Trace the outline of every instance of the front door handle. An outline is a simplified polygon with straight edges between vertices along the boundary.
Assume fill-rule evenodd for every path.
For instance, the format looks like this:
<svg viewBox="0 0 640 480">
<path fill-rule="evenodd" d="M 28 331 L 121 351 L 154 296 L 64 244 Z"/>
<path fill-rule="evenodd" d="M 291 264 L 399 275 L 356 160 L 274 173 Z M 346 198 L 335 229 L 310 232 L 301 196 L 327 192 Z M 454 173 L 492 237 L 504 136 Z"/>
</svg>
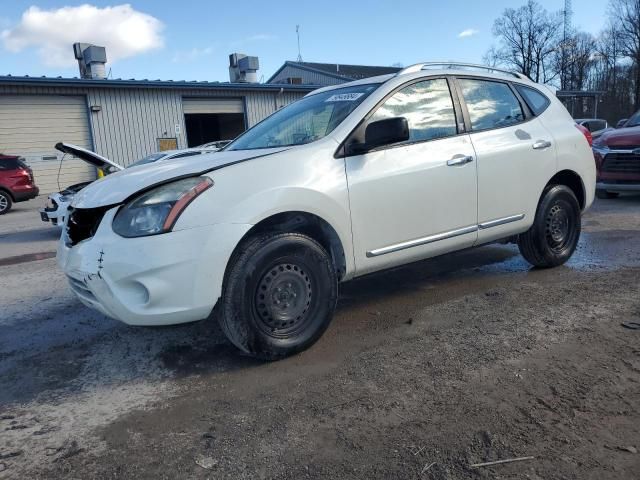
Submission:
<svg viewBox="0 0 640 480">
<path fill-rule="evenodd" d="M 447 161 L 447 165 L 450 166 L 461 166 L 471 162 L 474 160 L 473 156 L 455 155 L 453 158 Z"/>
<path fill-rule="evenodd" d="M 549 148 L 552 145 L 550 141 L 543 140 L 539 140 L 535 142 L 532 147 L 537 150 Z"/>
</svg>

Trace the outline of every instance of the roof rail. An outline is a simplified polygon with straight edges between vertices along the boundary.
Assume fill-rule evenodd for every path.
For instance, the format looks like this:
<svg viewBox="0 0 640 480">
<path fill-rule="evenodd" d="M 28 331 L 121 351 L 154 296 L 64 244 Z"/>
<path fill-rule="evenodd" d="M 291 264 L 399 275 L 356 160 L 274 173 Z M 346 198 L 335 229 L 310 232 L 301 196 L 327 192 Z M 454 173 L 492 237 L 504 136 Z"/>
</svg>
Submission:
<svg viewBox="0 0 640 480">
<path fill-rule="evenodd" d="M 470 68 L 492 72 L 503 73 L 520 79 L 524 79 L 528 80 L 528 77 L 524 74 L 511 71 L 494 67 L 476 64 L 455 62 L 424 62 L 422 63 L 418 63 L 407 67 L 398 72 L 397 75 L 413 73 L 428 69 L 430 67 L 445 67 L 451 69 L 459 67 Z"/>
</svg>

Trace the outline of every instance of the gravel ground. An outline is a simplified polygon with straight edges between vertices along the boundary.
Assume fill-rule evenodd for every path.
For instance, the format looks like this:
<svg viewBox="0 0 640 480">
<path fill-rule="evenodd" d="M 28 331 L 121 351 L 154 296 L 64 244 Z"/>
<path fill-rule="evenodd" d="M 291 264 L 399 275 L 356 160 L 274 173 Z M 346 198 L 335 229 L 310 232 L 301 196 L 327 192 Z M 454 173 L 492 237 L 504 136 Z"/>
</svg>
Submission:
<svg viewBox="0 0 640 480">
<path fill-rule="evenodd" d="M 212 321 L 167 328 L 133 328 L 118 323 L 85 308 L 72 297 L 50 254 L 55 248 L 56 230 L 40 221 L 31 201 L 0 219 L 0 478 L 424 478 L 637 479 L 640 465 L 640 332 L 623 328 L 621 321 L 640 321 L 640 197 L 629 196 L 598 202 L 584 218 L 584 231 L 578 252 L 566 266 L 544 271 L 530 269 L 513 246 L 494 245 L 466 251 L 343 284 L 337 316 L 325 336 L 309 352 L 269 365 L 238 355 Z M 535 457 L 521 462 L 472 469 L 471 464 L 525 456 Z"/>
</svg>

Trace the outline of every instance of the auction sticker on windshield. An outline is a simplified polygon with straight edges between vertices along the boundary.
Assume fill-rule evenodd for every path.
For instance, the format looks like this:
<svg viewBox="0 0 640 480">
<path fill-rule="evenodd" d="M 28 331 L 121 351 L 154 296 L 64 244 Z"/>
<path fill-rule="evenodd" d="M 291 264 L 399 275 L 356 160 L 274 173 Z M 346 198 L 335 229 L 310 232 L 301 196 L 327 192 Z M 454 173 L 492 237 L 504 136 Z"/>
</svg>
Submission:
<svg viewBox="0 0 640 480">
<path fill-rule="evenodd" d="M 355 93 L 350 93 L 336 94 L 331 96 L 324 101 L 326 102 L 350 101 L 354 101 L 364 95 L 364 93 L 359 92 L 361 93 L 353 92 Z"/>
</svg>

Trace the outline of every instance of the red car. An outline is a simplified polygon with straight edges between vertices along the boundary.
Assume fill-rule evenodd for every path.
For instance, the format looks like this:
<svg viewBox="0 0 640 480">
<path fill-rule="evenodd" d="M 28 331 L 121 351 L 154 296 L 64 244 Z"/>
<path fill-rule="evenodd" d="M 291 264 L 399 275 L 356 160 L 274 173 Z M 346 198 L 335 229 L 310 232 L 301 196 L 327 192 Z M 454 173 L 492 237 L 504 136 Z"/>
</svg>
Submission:
<svg viewBox="0 0 640 480">
<path fill-rule="evenodd" d="M 619 122 L 619 128 L 606 130 L 593 142 L 593 148 L 597 171 L 596 195 L 600 198 L 616 198 L 620 192 L 626 192 L 631 191 L 640 193 L 640 112 L 638 112 L 623 123 Z"/>
<path fill-rule="evenodd" d="M 0 154 L 0 215 L 7 213 L 10 210 L 13 203 L 24 201 L 34 198 L 39 194 L 39 190 L 35 183 L 32 170 L 24 162 L 20 157 Z"/>
</svg>

